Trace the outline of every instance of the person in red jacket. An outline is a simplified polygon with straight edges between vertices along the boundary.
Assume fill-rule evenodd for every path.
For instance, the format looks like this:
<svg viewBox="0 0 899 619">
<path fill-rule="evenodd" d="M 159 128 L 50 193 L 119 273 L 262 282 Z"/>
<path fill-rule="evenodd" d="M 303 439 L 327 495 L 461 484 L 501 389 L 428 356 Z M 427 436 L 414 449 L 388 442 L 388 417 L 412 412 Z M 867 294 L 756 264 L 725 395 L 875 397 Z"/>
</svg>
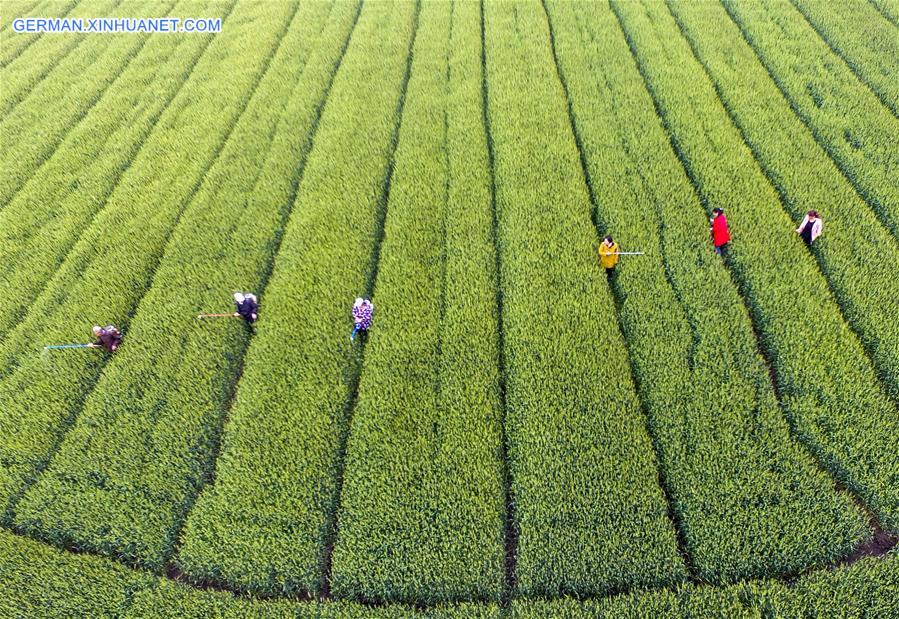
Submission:
<svg viewBox="0 0 899 619">
<path fill-rule="evenodd" d="M 721 255 L 724 247 L 730 240 L 730 236 L 727 221 L 721 208 L 713 208 L 713 216 L 710 221 L 712 225 L 711 229 L 712 233 L 714 247 L 717 254 Z"/>
</svg>

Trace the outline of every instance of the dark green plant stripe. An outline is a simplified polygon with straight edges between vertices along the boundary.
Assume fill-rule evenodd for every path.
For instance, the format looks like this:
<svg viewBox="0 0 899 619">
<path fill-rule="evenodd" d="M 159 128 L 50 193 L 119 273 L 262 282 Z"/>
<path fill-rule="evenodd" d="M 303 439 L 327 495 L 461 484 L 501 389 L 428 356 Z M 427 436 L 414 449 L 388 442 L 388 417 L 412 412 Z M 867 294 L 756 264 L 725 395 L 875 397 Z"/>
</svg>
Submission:
<svg viewBox="0 0 899 619">
<path fill-rule="evenodd" d="M 169 581 L 160 580 L 157 587 L 141 589 L 134 597 L 134 603 L 125 615 L 125 619 L 168 619 L 172 617 L 183 619 L 204 619 L 211 617 L 226 619 L 467 619 L 500 619 L 500 611 L 496 605 L 468 604 L 437 606 L 425 609 L 417 607 L 393 605 L 369 606 L 343 602 L 302 602 L 283 600 L 262 601 L 247 597 L 237 597 L 227 592 L 202 591 Z"/>
<path fill-rule="evenodd" d="M 46 472 L 17 508 L 18 525 L 50 539 L 63 540 L 157 569 L 171 552 L 183 516 L 211 469 L 223 413 L 241 365 L 249 333 L 239 321 L 197 322 L 197 312 L 231 308 L 231 290 L 263 290 L 280 231 L 289 214 L 294 176 L 328 80 L 353 21 L 356 5 L 339 4 L 332 15 L 333 4 L 311 3 L 297 11 L 281 41 L 272 41 L 272 58 L 200 191 L 192 200 L 168 244 L 150 288 L 141 301 L 129 330 L 130 343 L 104 371 L 79 417 Z M 197 390 L 197 380 L 209 386 Z"/>
<path fill-rule="evenodd" d="M 4 69 L 0 75 L 5 81 L 10 74 L 6 71 L 5 67 L 22 55 L 26 50 L 41 38 L 42 34 L 16 34 L 11 31 L 12 18 L 16 16 L 65 17 L 79 4 L 78 0 L 69 0 L 65 2 L 52 2 L 48 0 L 35 5 L 32 9 L 20 12 L 16 10 L 12 2 L 3 2 L 4 23 L 8 27 L 3 29 L 4 38 L 0 55 L 0 69 Z M 49 43 L 46 39 L 42 44 Z M 32 58 L 37 56 L 32 52 Z M 50 43 L 49 48 L 54 44 Z"/>
<path fill-rule="evenodd" d="M 45 5 L 46 0 L 6 0 L 0 7 L 0 33 L 4 33 L 12 29 L 12 24 L 13 20 L 19 17 L 27 17 L 43 15 L 42 9 Z M 4 39 L 4 47 L 8 44 Z M 23 46 L 24 41 L 18 43 Z"/>
<path fill-rule="evenodd" d="M 792 0 L 793 3 L 828 46 L 849 66 L 858 78 L 873 90 L 883 104 L 889 108 L 895 115 L 899 115 L 899 31 L 890 23 L 866 0 L 844 0 L 840 2 L 828 2 L 820 0 Z"/>
<path fill-rule="evenodd" d="M 0 56 L 4 86 L 0 94 L 0 116 L 6 117 L 18 103 L 28 98 L 32 89 L 55 70 L 60 62 L 69 58 L 72 53 L 79 49 L 82 43 L 89 43 L 92 39 L 90 34 L 55 34 L 53 35 L 14 35 L 12 36 L 41 37 L 39 45 L 30 46 L 22 50 L 13 58 L 4 59 L 5 51 Z M 101 15 L 125 16 L 119 10 L 126 0 L 99 0 L 95 2 L 72 2 L 64 8 L 65 13 L 59 16 L 86 18 Z M 98 37 L 101 45 L 115 45 L 115 37 L 104 36 Z"/>
<path fill-rule="evenodd" d="M 128 321 L 148 287 L 173 229 L 216 159 L 274 53 L 275 44 L 289 22 L 289 5 L 280 13 L 265 15 L 257 4 L 234 15 L 238 25 L 214 41 L 175 104 L 162 117 L 155 132 L 101 214 L 75 247 L 22 323 L 1 344 L 0 425 L 5 429 L 0 440 L 0 496 L 6 505 L 41 470 L 92 389 L 108 357 L 98 351 L 67 351 L 79 354 L 40 356 L 42 343 L 88 340 L 91 324 L 113 322 L 123 327 L 127 337 Z M 134 204 L 152 204 L 152 208 L 135 208 Z M 209 114 L 213 95 L 215 114 Z M 244 70 L 228 72 L 238 65 Z M 259 30 L 268 38 L 259 40 Z"/>
<path fill-rule="evenodd" d="M 503 582 L 503 513 L 502 464 L 499 460 L 500 428 L 493 259 L 486 145 L 481 119 L 481 58 L 478 3 L 424 3 L 397 147 L 382 249 L 373 299 L 377 313 L 376 326 L 367 343 L 357 402 L 352 417 L 331 583 L 334 597 L 425 603 L 472 598 L 498 601 Z"/>
<path fill-rule="evenodd" d="M 853 185 L 895 237 L 899 239 L 899 173 L 899 154 L 895 136 L 899 134 L 899 121 L 827 46 L 791 4 L 777 0 L 761 0 L 745 3 L 740 0 L 724 0 L 724 6 L 775 82 L 791 104 L 794 111 L 803 121 Z"/>
<path fill-rule="evenodd" d="M 567 599 L 547 601 L 532 601 L 524 600 L 513 602 L 510 619 L 535 619 L 549 617 L 564 619 L 635 618 L 671 619 L 715 617 L 739 618 L 780 617 L 892 617 L 899 615 L 899 596 L 894 595 L 899 586 L 899 554 L 893 553 L 883 559 L 869 558 L 849 567 L 817 572 L 800 578 L 793 583 L 766 581 L 742 583 L 724 588 L 688 585 L 676 591 L 657 591 L 634 593 L 607 599 L 582 601 Z"/>
<path fill-rule="evenodd" d="M 783 207 L 798 226 L 809 207 L 819 208 L 825 220 L 826 234 L 813 244 L 812 250 L 852 328 L 859 337 L 894 402 L 899 402 L 899 330 L 893 321 L 883 320 L 884 316 L 899 316 L 899 244 L 879 223 L 791 109 L 721 5 L 673 2 L 675 17 L 698 59 L 703 65 L 725 107 L 769 180 L 779 193 Z M 715 29 L 716 37 L 708 36 L 709 29 Z"/>
<path fill-rule="evenodd" d="M 0 585 L 4 594 L 0 597 L 0 616 L 12 619 L 40 618 L 45 619 L 80 617 L 96 618 L 121 616 L 129 606 L 133 595 L 137 591 L 155 586 L 156 579 L 153 575 L 132 570 L 106 559 L 85 555 L 76 555 L 0 530 Z"/>
<path fill-rule="evenodd" d="M 818 562 L 838 559 L 866 534 L 865 522 L 848 497 L 835 494 L 832 482 L 791 439 L 763 361 L 757 350 L 751 322 L 728 272 L 707 241 L 708 222 L 660 122 L 613 13 L 608 8 L 551 1 L 550 10 L 557 51 L 595 199 L 601 234 L 612 233 L 625 248 L 646 251 L 645 256 L 621 259 L 614 287 L 621 302 L 622 325 L 670 493 L 691 560 L 701 581 L 718 582 L 798 571 Z"/>
<path fill-rule="evenodd" d="M 0 338 L 24 317 L 30 303 L 38 297 L 77 241 L 104 209 L 108 200 L 151 136 L 156 123 L 189 81 L 194 68 L 214 37 L 186 36 L 182 37 L 154 36 L 144 51 L 109 89 L 82 122 L 75 127 L 58 148 L 0 214 L 0 285 L 7 310 L 0 314 Z M 175 15 L 192 16 L 206 10 L 207 2 L 183 4 Z"/>
<path fill-rule="evenodd" d="M 894 0 L 870 0 L 871 4 L 876 7 L 879 12 L 889 21 L 899 29 L 899 3 Z"/>
<path fill-rule="evenodd" d="M 263 592 L 315 591 L 324 580 L 326 548 L 336 508 L 335 494 L 342 471 L 341 436 L 348 424 L 346 406 L 351 399 L 360 350 L 349 342 L 352 300 L 365 291 L 381 220 L 386 179 L 389 172 L 417 10 L 410 2 L 365 4 L 324 109 L 266 295 L 258 330 L 248 351 L 244 370 L 225 431 L 214 483 L 203 490 L 186 524 L 178 564 L 188 575 Z"/>
<path fill-rule="evenodd" d="M 656 463 L 631 376 L 611 296 L 596 265 L 594 228 L 590 219 L 590 204 L 552 55 L 546 18 L 540 2 L 489 4 L 485 6 L 489 122 L 495 151 L 496 198 L 499 215 L 499 250 L 502 256 L 503 324 L 506 366 L 507 430 L 510 441 L 509 454 L 519 534 L 517 552 L 517 591 L 523 595 L 596 594 L 638 586 L 663 585 L 686 577 L 662 490 L 657 483 Z"/>
<path fill-rule="evenodd" d="M 786 217 L 774 188 L 770 185 L 723 108 L 714 89 L 665 6 L 656 4 L 617 3 L 613 5 L 638 65 L 673 144 L 706 207 L 721 206 L 729 213 L 733 237 L 727 261 L 749 306 L 764 354 L 774 366 L 781 404 L 799 439 L 810 446 L 821 463 L 868 505 L 888 528 L 899 524 L 899 471 L 896 467 L 893 434 L 899 431 L 899 417 L 895 406 L 880 387 L 874 369 L 865 356 L 863 348 L 843 318 L 818 267 L 792 229 L 795 223 Z"/>
</svg>

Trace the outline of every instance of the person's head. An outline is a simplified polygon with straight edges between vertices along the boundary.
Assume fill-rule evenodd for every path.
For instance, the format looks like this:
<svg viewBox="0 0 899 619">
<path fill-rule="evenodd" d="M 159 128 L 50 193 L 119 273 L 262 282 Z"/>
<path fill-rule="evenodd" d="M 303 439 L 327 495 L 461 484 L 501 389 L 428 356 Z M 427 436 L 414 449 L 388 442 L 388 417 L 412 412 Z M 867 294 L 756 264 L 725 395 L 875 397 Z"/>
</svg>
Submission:
<svg viewBox="0 0 899 619">
<path fill-rule="evenodd" d="M 95 336 L 99 336 L 101 334 L 102 330 L 102 329 L 99 325 L 95 325 L 94 327 L 93 325 L 92 331 Z"/>
<path fill-rule="evenodd" d="M 819 216 L 818 212 L 815 210 L 809 210 L 807 214 L 809 218 L 813 220 L 818 218 Z"/>
<path fill-rule="evenodd" d="M 610 235 L 606 235 L 604 238 L 604 242 L 608 245 L 614 244 L 613 243 L 613 237 Z"/>
<path fill-rule="evenodd" d="M 359 307 L 363 304 L 363 300 L 361 297 L 356 299 L 354 303 L 354 307 Z"/>
<path fill-rule="evenodd" d="M 236 302 L 239 304 L 243 302 L 245 297 L 243 293 L 239 292 L 235 292 L 233 296 Z"/>
<path fill-rule="evenodd" d="M 723 215 L 723 209 L 717 207 L 712 210 L 713 217 L 717 217 Z"/>
</svg>

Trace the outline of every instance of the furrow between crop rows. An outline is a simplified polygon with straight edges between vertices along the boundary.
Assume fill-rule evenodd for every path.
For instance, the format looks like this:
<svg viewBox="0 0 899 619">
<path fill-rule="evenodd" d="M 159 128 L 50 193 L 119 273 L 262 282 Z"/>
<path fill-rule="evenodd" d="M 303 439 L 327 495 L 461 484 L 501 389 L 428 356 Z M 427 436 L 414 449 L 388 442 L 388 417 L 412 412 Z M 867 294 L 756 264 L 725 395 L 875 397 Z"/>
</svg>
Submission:
<svg viewBox="0 0 899 619">
<path fill-rule="evenodd" d="M 4 88 L 0 92 L 0 117 L 6 118 L 21 102 L 26 100 L 43 79 L 54 73 L 61 62 L 72 57 L 73 52 L 79 49 L 82 44 L 98 44 L 102 46 L 115 44 L 115 37 L 94 37 L 84 34 L 42 35 L 40 45 L 30 46 L 6 64 L 1 61 Z M 71 15 L 66 12 L 66 16 L 74 18 L 85 18 L 98 14 L 124 16 L 120 12 L 123 6 L 134 0 L 99 0 L 95 2 L 86 2 L 72 3 L 69 7 Z"/>
<path fill-rule="evenodd" d="M 707 220 L 666 134 L 615 17 L 608 5 L 586 12 L 578 6 L 553 1 L 547 5 L 558 37 L 557 57 L 572 109 L 572 122 L 596 214 L 597 228 L 616 237 L 624 249 L 643 249 L 644 256 L 622 259 L 612 282 L 636 380 L 647 414 L 647 425 L 658 454 L 660 472 L 690 565 L 699 581 L 718 583 L 796 571 L 843 556 L 866 533 L 864 520 L 846 497 L 835 494 L 830 477 L 816 471 L 816 465 L 791 439 L 755 341 L 750 318 L 727 271 L 707 241 Z"/>
<path fill-rule="evenodd" d="M 34 43 L 42 36 L 38 34 L 14 34 L 4 31 L 4 40 L 0 56 L 0 68 L 4 81 L 8 79 L 6 67 L 21 56 Z M 71 13 L 79 3 L 78 0 L 69 0 L 63 3 L 53 3 L 46 1 L 35 6 L 27 12 L 33 13 L 37 17 L 36 9 L 40 8 L 40 17 L 64 17 Z M 25 15 L 25 13 L 18 13 L 10 7 L 9 22 L 11 26 L 13 16 Z M 3 2 L 4 10 L 9 3 Z"/>
<path fill-rule="evenodd" d="M 883 320 L 884 315 L 899 315 L 899 244 L 876 219 L 791 109 L 725 11 L 717 4 L 698 5 L 670 0 L 669 6 L 679 27 L 742 139 L 752 152 L 754 160 L 778 194 L 782 207 L 795 223 L 800 223 L 809 207 L 818 208 L 827 220 L 827 234 L 814 242 L 811 250 L 846 321 L 858 338 L 875 367 L 884 389 L 899 405 L 899 330 L 893 322 Z M 729 36 L 707 37 L 709 26 Z"/>
<path fill-rule="evenodd" d="M 506 374 L 506 425 L 518 530 L 516 594 L 523 595 L 595 595 L 639 586 L 657 586 L 685 579 L 686 574 L 657 475 L 652 444 L 647 435 L 615 315 L 614 303 L 595 263 L 595 229 L 590 220 L 590 204 L 551 51 L 546 17 L 539 1 L 525 3 L 488 3 L 485 8 L 489 123 L 495 151 L 496 178 Z"/>
<path fill-rule="evenodd" d="M 152 138 L 157 122 L 175 101 L 185 84 L 189 83 L 194 69 L 214 38 L 190 36 L 173 45 L 169 37 L 156 37 L 142 54 L 115 83 L 88 115 L 0 213 L 0 286 L 6 310 L 0 316 L 0 338 L 25 316 L 29 306 L 41 293 L 77 242 L 106 208 L 108 201 L 135 161 L 141 161 L 140 151 Z M 195 14 L 209 5 L 202 1 L 197 3 L 185 3 L 175 15 Z"/>
<path fill-rule="evenodd" d="M 890 23 L 899 28 L 899 3 L 894 0 L 870 0 L 871 3 Z"/>
<path fill-rule="evenodd" d="M 752 160 L 750 151 L 720 105 L 717 94 L 665 7 L 654 4 L 614 3 L 613 8 L 673 146 L 704 205 L 723 207 L 729 215 L 734 239 L 728 246 L 726 261 L 738 283 L 760 337 L 760 348 L 776 371 L 776 386 L 783 409 L 799 440 L 809 446 L 824 466 L 866 503 L 886 525 L 894 528 L 899 520 L 899 498 L 892 436 L 899 431 L 896 408 L 881 388 L 861 346 L 844 320 L 821 274 L 801 243 L 796 242 L 790 221 L 784 216 L 776 193 Z M 693 86 L 688 91 L 680 87 L 686 80 Z"/>
<path fill-rule="evenodd" d="M 144 146 L 139 159 L 111 197 L 106 209 L 76 246 L 21 324 L 5 338 L 0 349 L 3 372 L 0 376 L 0 423 L 4 428 L 0 449 L 3 465 L 0 471 L 0 496 L 7 504 L 45 463 L 93 387 L 106 363 L 107 355 L 88 350 L 50 356 L 38 355 L 41 343 L 34 340 L 37 333 L 49 343 L 87 340 L 92 322 L 116 322 L 127 336 L 127 322 L 150 284 L 171 234 L 225 143 L 272 54 L 269 47 L 259 47 L 255 56 L 245 52 L 255 23 L 265 19 L 274 25 L 279 17 L 286 21 L 280 29 L 273 28 L 268 36 L 281 35 L 286 25 L 287 15 L 263 16 L 248 9 L 237 14 L 243 22 L 228 35 L 216 39 L 193 75 L 194 82 L 179 95 L 179 101 L 165 113 L 151 143 Z M 248 70 L 227 80 L 209 78 L 231 63 L 241 62 Z M 204 98 L 216 93 L 217 114 L 209 115 Z M 134 204 L 148 201 L 152 197 L 155 201 L 153 210 L 134 209 Z M 182 141 L 180 149 L 172 147 L 175 134 Z"/>
<path fill-rule="evenodd" d="M 392 175 L 377 278 L 374 284 L 375 326 L 365 346 L 365 358 L 349 433 L 330 591 L 335 598 L 431 604 L 438 601 L 499 600 L 503 585 L 503 490 L 501 485 L 500 436 L 495 299 L 485 135 L 480 124 L 481 87 L 480 12 L 478 3 L 424 3 L 415 42 Z"/>
<path fill-rule="evenodd" d="M 899 167 L 899 153 L 895 136 L 899 134 L 899 121 L 852 73 L 833 53 L 792 5 L 778 1 L 760 0 L 748 4 L 735 0 L 722 0 L 727 12 L 796 113 L 808 127 L 824 149 L 893 235 L 899 240 L 899 176 L 895 172 Z"/>
<path fill-rule="evenodd" d="M 233 289 L 259 291 L 273 258 L 274 241 L 290 210 L 288 198 L 296 152 L 273 158 L 269 155 L 276 135 L 304 144 L 332 65 L 352 21 L 354 5 L 342 5 L 330 21 L 331 5 L 323 3 L 284 7 L 287 14 L 266 16 L 264 20 L 277 20 L 263 62 L 198 190 L 190 197 L 129 328 L 130 343 L 104 371 L 77 421 L 44 475 L 17 507 L 17 525 L 51 539 L 65 540 L 159 570 L 173 549 L 181 521 L 210 472 L 223 416 L 251 331 L 237 321 L 196 321 L 197 312 L 231 306 Z M 301 107 L 290 111 L 304 120 L 299 126 L 278 126 L 299 81 L 305 91 L 297 97 Z M 322 39 L 321 54 L 309 61 Z M 299 79 L 308 65 L 310 81 Z M 157 309 L 164 306 L 168 315 L 162 320 Z M 204 381 L 206 388 L 197 390 L 196 380 Z"/>
<path fill-rule="evenodd" d="M 385 192 L 417 8 L 406 2 L 365 3 L 324 108 L 266 294 L 257 333 L 247 352 L 245 368 L 223 436 L 222 451 L 216 465 L 215 484 L 204 489 L 188 519 L 177 564 L 190 578 L 215 580 L 238 589 L 266 593 L 321 593 L 326 571 L 323 559 L 331 535 L 341 458 L 340 437 L 345 428 L 362 350 L 349 341 L 351 302 L 368 287 Z"/>
<path fill-rule="evenodd" d="M 859 80 L 867 85 L 890 111 L 899 118 L 899 32 L 866 0 L 845 0 L 835 3 L 818 0 L 790 0 L 819 36 L 837 56 L 846 63 Z"/>
<path fill-rule="evenodd" d="M 498 369 L 498 391 L 501 414 L 501 433 L 500 456 L 502 464 L 502 482 L 504 498 L 504 581 L 500 602 L 502 609 L 508 607 L 517 585 L 517 551 L 519 535 L 510 460 L 510 438 L 507 425 L 508 410 L 506 393 L 507 373 L 505 338 L 503 326 L 503 296 L 501 283 L 502 257 L 499 247 L 499 220 L 496 197 L 497 191 L 495 173 L 495 150 L 488 111 L 489 87 L 487 80 L 485 0 L 480 0 L 481 112 L 483 129 L 486 139 L 487 166 L 489 177 L 489 193 L 491 221 L 489 242 L 493 252 L 493 278 L 496 318 L 495 322 Z"/>
</svg>

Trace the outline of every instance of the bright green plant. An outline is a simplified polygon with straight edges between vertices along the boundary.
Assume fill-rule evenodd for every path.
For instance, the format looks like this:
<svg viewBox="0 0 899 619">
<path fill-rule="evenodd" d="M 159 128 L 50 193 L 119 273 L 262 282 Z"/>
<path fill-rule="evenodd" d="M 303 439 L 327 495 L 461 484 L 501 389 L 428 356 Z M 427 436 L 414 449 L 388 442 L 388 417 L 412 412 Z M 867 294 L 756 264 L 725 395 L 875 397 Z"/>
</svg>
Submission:
<svg viewBox="0 0 899 619">
<path fill-rule="evenodd" d="M 496 302 L 489 164 L 482 120 L 482 75 L 479 3 L 434 2 L 422 6 L 396 154 L 374 295 L 376 318 L 368 343 L 350 430 L 333 565 L 332 592 L 336 596 L 425 602 L 474 598 L 499 600 L 503 581 L 503 500 Z"/>
<path fill-rule="evenodd" d="M 864 519 L 847 496 L 834 493 L 831 480 L 791 438 L 737 287 L 708 241 L 708 221 L 656 113 L 614 14 L 607 6 L 552 2 L 548 3 L 557 54 L 571 100 L 573 116 L 597 203 L 601 234 L 612 233 L 625 248 L 645 251 L 643 257 L 622 257 L 615 284 L 622 302 L 619 312 L 628 347 L 690 558 L 700 580 L 717 582 L 796 571 L 845 555 L 867 532 Z"/>
<path fill-rule="evenodd" d="M 596 260 L 596 230 L 590 221 L 590 203 L 567 113 L 566 100 L 553 60 L 546 17 L 539 1 L 524 3 L 485 3 L 485 24 L 489 126 L 495 151 L 495 173 L 505 366 L 506 424 L 517 531 L 517 592 L 525 595 L 596 594 L 631 586 L 661 585 L 682 579 L 686 574 L 658 478 L 656 459 L 632 379 L 613 300 Z"/>
<path fill-rule="evenodd" d="M 4 81 L 7 75 L 12 75 L 13 71 L 6 72 L 6 67 L 21 55 L 43 35 L 39 34 L 13 33 L 12 28 L 12 20 L 17 17 L 26 17 L 30 16 L 39 17 L 65 17 L 79 4 L 77 0 L 71 0 L 60 2 L 18 2 L 14 0 L 0 3 L 0 31 L 3 35 L 3 44 L 0 48 L 0 68 L 4 69 Z M 45 55 L 45 52 L 58 49 L 68 50 L 80 40 L 60 41 L 50 41 L 51 37 L 47 37 L 41 44 L 42 50 L 30 53 L 27 61 L 23 61 L 17 65 L 16 69 L 24 70 L 30 62 L 34 62 L 41 57 L 53 59 L 53 55 Z M 79 16 L 78 11 L 70 16 Z M 85 6 L 77 7 L 83 11 Z M 28 9 L 27 4 L 33 5 Z M 60 52 L 63 56 L 65 51 Z M 5 92 L 0 97 L 5 96 Z"/>
<path fill-rule="evenodd" d="M 385 185 L 394 148 L 417 11 L 416 4 L 401 1 L 365 3 L 327 100 L 277 258 L 256 337 L 248 350 L 246 364 L 224 434 L 222 452 L 216 465 L 215 483 L 204 490 L 188 520 L 177 562 L 190 577 L 219 579 L 241 588 L 269 592 L 319 590 L 324 579 L 322 560 L 337 506 L 338 477 L 341 473 L 341 437 L 348 430 L 347 405 L 351 400 L 360 349 L 350 341 L 352 302 L 369 290 L 370 269 L 383 220 Z"/>
<path fill-rule="evenodd" d="M 264 11 L 260 5 L 251 4 L 232 13 L 233 27 L 215 39 L 195 69 L 192 78 L 162 117 L 131 168 L 123 177 L 102 213 L 94 220 L 18 327 L 8 333 L 0 345 L 0 499 L 5 507 L 44 464 L 90 392 L 109 357 L 99 351 L 82 351 L 40 356 L 43 344 L 86 341 L 92 324 L 117 323 L 128 339 L 128 321 L 148 287 L 174 227 L 221 148 L 274 50 L 275 43 L 289 21 L 292 6 L 286 5 L 281 12 Z M 155 308 L 160 321 L 168 322 L 164 304 Z M 135 348 L 153 345 L 135 338 Z M 127 401 L 138 397 L 130 392 Z"/>
<path fill-rule="evenodd" d="M 775 370 L 779 399 L 799 438 L 811 448 L 824 466 L 858 495 L 889 526 L 899 526 L 899 470 L 896 466 L 894 437 L 899 431 L 897 409 L 879 383 L 873 367 L 846 321 L 815 261 L 794 232 L 796 222 L 785 214 L 776 192 L 762 172 L 737 128 L 732 124 L 711 83 L 664 4 L 623 2 L 613 4 L 638 64 L 676 148 L 706 207 L 722 206 L 729 215 L 732 236 L 727 260 L 750 308 L 763 348 Z"/>
<path fill-rule="evenodd" d="M 899 134 L 899 121 L 853 73 L 816 33 L 799 12 L 789 3 L 776 0 L 724 0 L 725 7 L 796 112 L 809 127 L 824 148 L 893 233 L 899 240 L 899 154 L 895 136 Z"/>
<path fill-rule="evenodd" d="M 51 539 L 74 539 L 87 548 L 158 568 L 170 553 L 186 511 L 210 472 L 223 416 L 251 330 L 239 321 L 197 321 L 198 311 L 233 310 L 232 290 L 262 291 L 271 268 L 279 233 L 287 219 L 317 114 L 356 14 L 357 4 L 310 3 L 297 10 L 272 59 L 222 151 L 173 233 L 153 280 L 129 326 L 128 341 L 105 370 L 46 472 L 17 507 L 18 524 Z"/>
<path fill-rule="evenodd" d="M 58 147 L 0 213 L 0 288 L 6 309 L 0 315 L 0 337 L 15 326 L 64 260 L 68 252 L 100 211 L 150 134 L 157 121 L 188 79 L 193 68 L 213 36 L 155 36 Z M 204 12 L 207 2 L 184 3 L 171 15 L 194 16 Z"/>
</svg>

